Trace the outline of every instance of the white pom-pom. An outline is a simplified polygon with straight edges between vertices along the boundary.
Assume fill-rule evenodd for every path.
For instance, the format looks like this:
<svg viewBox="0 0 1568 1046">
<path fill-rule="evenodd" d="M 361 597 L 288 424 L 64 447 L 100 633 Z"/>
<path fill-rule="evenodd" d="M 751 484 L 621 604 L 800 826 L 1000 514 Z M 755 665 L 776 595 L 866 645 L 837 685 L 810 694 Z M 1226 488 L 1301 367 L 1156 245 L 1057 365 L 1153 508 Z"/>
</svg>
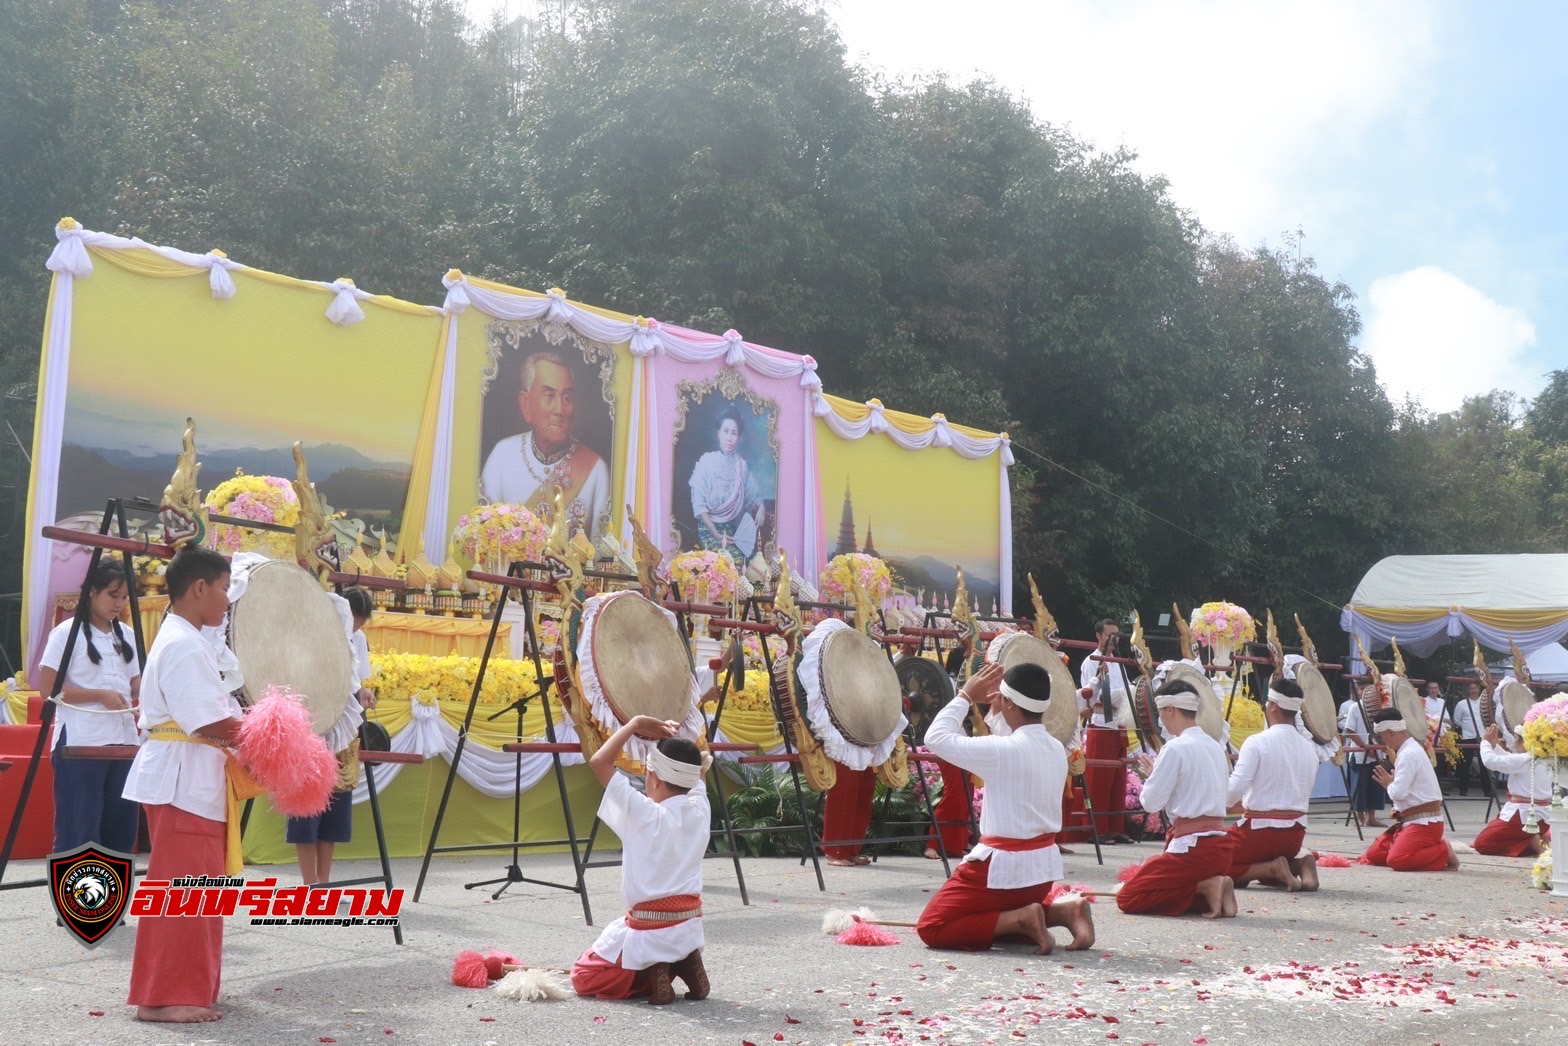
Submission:
<svg viewBox="0 0 1568 1046">
<path fill-rule="evenodd" d="M 878 922 L 880 917 L 868 908 L 862 907 L 851 912 L 838 909 L 831 909 L 823 916 L 822 931 L 824 935 L 835 936 L 848 930 L 854 926 L 857 917 L 862 920 L 869 922 Z"/>
<path fill-rule="evenodd" d="M 1455 852 L 1461 854 L 1478 854 L 1473 846 L 1467 843 L 1459 841 L 1451 841 L 1450 844 Z"/>
<path fill-rule="evenodd" d="M 511 1001 L 524 1001 L 531 1002 L 568 999 L 572 996 L 571 990 L 546 971 L 524 969 L 514 969 L 493 986 L 496 994 Z"/>
</svg>

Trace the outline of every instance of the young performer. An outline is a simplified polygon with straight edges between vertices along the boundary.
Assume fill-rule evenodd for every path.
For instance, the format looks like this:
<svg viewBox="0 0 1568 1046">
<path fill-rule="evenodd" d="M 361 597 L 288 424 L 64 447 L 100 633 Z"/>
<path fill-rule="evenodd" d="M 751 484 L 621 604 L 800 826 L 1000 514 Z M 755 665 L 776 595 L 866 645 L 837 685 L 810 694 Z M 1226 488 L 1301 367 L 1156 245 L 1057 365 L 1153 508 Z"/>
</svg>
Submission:
<svg viewBox="0 0 1568 1046">
<path fill-rule="evenodd" d="M 840 845 L 824 845 L 822 849 L 829 865 L 844 867 L 871 864 L 870 857 L 860 852 L 873 815 L 877 771 L 875 767 L 855 770 L 842 764 L 837 764 L 835 785 L 826 792 L 823 810 L 823 838 Z"/>
<path fill-rule="evenodd" d="M 357 752 L 351 747 L 363 719 L 362 710 L 375 707 L 374 695 L 362 684 L 372 673 L 363 630 L 373 614 L 373 602 L 368 591 L 355 585 L 333 598 L 345 618 L 345 631 L 352 658 L 351 687 L 343 714 L 326 737 L 329 748 L 354 760 L 340 769 L 340 778 L 326 811 L 311 817 L 288 817 L 286 824 L 286 841 L 295 845 L 302 881 L 306 885 L 329 882 L 335 844 L 352 841 L 352 794 L 358 778 Z"/>
<path fill-rule="evenodd" d="M 1396 871 L 1432 871 L 1457 870 L 1459 863 L 1453 848 L 1444 839 L 1442 796 L 1435 772 L 1421 743 L 1407 732 L 1401 713 L 1395 709 L 1382 709 L 1373 718 L 1372 727 L 1394 760 L 1393 774 L 1380 762 L 1372 771 L 1377 782 L 1386 789 L 1393 806 L 1396 824 L 1378 837 L 1360 858 L 1361 863 L 1388 867 Z"/>
<path fill-rule="evenodd" d="M 1373 770 L 1376 757 L 1372 751 L 1362 751 L 1360 747 L 1375 748 L 1376 742 L 1359 700 L 1355 696 L 1341 705 L 1338 720 L 1339 729 L 1346 741 L 1357 747 L 1348 754 L 1348 761 L 1357 772 L 1351 777 L 1351 786 L 1354 790 L 1351 799 L 1358 823 L 1363 827 L 1387 827 L 1376 815 L 1386 806 L 1386 793 L 1374 777 Z"/>
<path fill-rule="evenodd" d="M 972 826 L 970 822 L 972 809 L 968 772 L 946 761 L 938 764 L 943 785 L 942 793 L 932 812 L 938 827 L 930 833 L 924 854 L 927 859 L 938 860 L 942 855 L 937 848 L 939 832 L 942 849 L 951 857 L 966 852 L 972 844 Z M 954 682 L 964 654 L 962 647 L 955 647 L 949 657 L 947 668 L 949 676 Z"/>
<path fill-rule="evenodd" d="M 1552 794 L 1553 769 L 1550 760 L 1535 760 L 1527 752 L 1516 752 L 1505 746 L 1505 738 L 1500 728 L 1494 725 L 1486 729 L 1480 748 L 1481 762 L 1490 771 L 1507 774 L 1507 801 L 1497 817 L 1480 832 L 1473 844 L 1478 854 L 1511 857 L 1534 856 L 1540 854 L 1550 840 L 1547 820 Z M 1534 808 L 1538 832 L 1532 835 L 1524 830 L 1525 820 Z"/>
<path fill-rule="evenodd" d="M 1062 877 L 1062 861 L 1055 839 L 1061 825 L 1061 804 L 1067 769 L 1065 749 L 1040 724 L 1051 697 L 1051 676 L 1039 665 L 1021 664 L 1004 671 L 1000 665 L 989 665 L 968 680 L 957 696 L 936 715 L 927 731 L 926 746 L 933 754 L 985 779 L 986 799 L 980 814 L 980 841 L 926 906 L 918 921 L 917 932 L 928 947 L 985 950 L 999 939 L 1022 936 L 1036 943 L 1038 954 L 1048 954 L 1054 945 L 1048 926 L 1065 927 L 1071 934 L 1070 951 L 1092 946 L 1095 933 L 1087 899 L 1075 898 L 1044 906 L 1053 883 Z M 990 737 L 966 737 L 962 723 L 974 704 L 990 704 Z M 1055 699 L 1074 700 L 1073 693 Z"/>
<path fill-rule="evenodd" d="M 588 763 L 606 789 L 598 816 L 622 841 L 622 894 L 629 910 L 610 924 L 574 965 L 570 975 L 577 995 L 618 1000 L 648 993 L 650 1004 L 665 1005 L 674 1002 L 673 977 L 684 982 L 687 999 L 700 1000 L 708 997 L 709 985 L 701 953 L 704 943 L 701 902 L 703 857 L 710 833 L 710 808 L 704 779 L 705 763 L 695 743 L 677 736 L 680 724 L 637 715 L 608 739 Z M 632 735 L 661 738 L 647 765 L 646 795 L 634 789 L 629 775 L 616 772 L 615 761 Z"/>
<path fill-rule="evenodd" d="M 1320 758 L 1313 743 L 1297 732 L 1295 721 L 1304 699 L 1299 685 L 1285 678 L 1270 682 L 1266 709 L 1267 729 L 1245 740 L 1230 776 L 1226 800 L 1229 813 L 1243 812 L 1243 820 L 1229 829 L 1233 848 L 1229 875 L 1235 887 L 1243 887 L 1253 880 L 1285 886 L 1289 891 L 1317 889 L 1319 884 L 1315 859 L 1309 854 L 1298 859 L 1307 826 L 1307 812 Z"/>
<path fill-rule="evenodd" d="M 1084 774 L 1085 786 L 1096 815 L 1115 814 L 1097 817 L 1099 833 L 1115 842 L 1132 842 L 1124 833 L 1124 819 L 1121 815 L 1126 803 L 1126 774 L 1122 768 L 1095 764 L 1124 759 L 1127 754 L 1127 726 L 1125 719 L 1132 690 L 1124 665 L 1085 657 L 1080 670 L 1079 718 L 1086 724 L 1084 751 L 1090 763 Z M 1120 627 L 1112 619 L 1102 619 L 1096 627 L 1097 654 L 1104 656 L 1114 656 Z"/>
<path fill-rule="evenodd" d="M 228 836 L 238 832 L 238 823 L 228 824 L 227 746 L 237 735 L 241 712 L 224 685 L 216 654 L 201 629 L 221 626 L 228 608 L 229 564 L 221 555 L 203 547 L 187 547 L 175 555 L 165 573 L 171 608 L 148 655 L 139 724 L 148 737 L 130 768 L 124 798 L 143 804 L 152 836 L 147 879 L 227 875 Z M 214 1021 L 223 1015 L 212 1008 L 221 984 L 223 917 L 141 916 L 138 921 L 128 1002 L 138 1007 L 138 1020 L 183 1023 Z"/>
<path fill-rule="evenodd" d="M 134 704 L 140 689 L 140 667 L 130 635 L 119 620 L 128 599 L 128 583 L 121 565 L 102 559 L 90 579 L 88 601 L 78 608 L 79 634 L 59 697 L 51 740 L 55 810 L 54 852 L 61 854 L 91 841 L 112 852 L 131 853 L 135 849 L 138 823 L 137 806 L 122 796 L 131 762 L 63 758 L 59 749 L 65 746 L 137 745 Z M 40 689 L 46 696 L 53 690 L 73 621 L 62 621 L 50 633 L 40 661 Z"/>
<path fill-rule="evenodd" d="M 1171 736 L 1154 760 L 1140 755 L 1139 762 L 1148 775 L 1141 797 L 1145 811 L 1164 810 L 1171 821 L 1165 852 L 1145 861 L 1117 895 L 1118 906 L 1124 913 L 1178 915 L 1197 909 L 1207 918 L 1233 917 L 1237 910 L 1230 870 L 1233 845 L 1224 825 L 1228 763 L 1224 749 L 1197 725 L 1198 693 L 1187 683 L 1178 679 L 1162 685 L 1155 694 L 1162 726 Z"/>
</svg>

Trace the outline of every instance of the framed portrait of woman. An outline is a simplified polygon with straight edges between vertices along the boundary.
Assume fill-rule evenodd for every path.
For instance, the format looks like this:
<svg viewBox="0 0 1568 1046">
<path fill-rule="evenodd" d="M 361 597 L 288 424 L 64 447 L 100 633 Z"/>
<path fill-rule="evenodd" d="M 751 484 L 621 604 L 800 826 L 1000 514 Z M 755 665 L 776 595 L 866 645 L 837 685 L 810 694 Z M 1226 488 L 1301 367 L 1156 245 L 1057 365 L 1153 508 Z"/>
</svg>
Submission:
<svg viewBox="0 0 1568 1046">
<path fill-rule="evenodd" d="M 752 391 L 738 370 L 726 368 L 712 379 L 677 384 L 677 415 L 675 419 L 671 500 L 671 541 L 682 550 L 708 549 L 730 555 L 740 572 L 757 561 L 765 563 L 773 556 L 778 472 L 777 403 Z"/>
</svg>

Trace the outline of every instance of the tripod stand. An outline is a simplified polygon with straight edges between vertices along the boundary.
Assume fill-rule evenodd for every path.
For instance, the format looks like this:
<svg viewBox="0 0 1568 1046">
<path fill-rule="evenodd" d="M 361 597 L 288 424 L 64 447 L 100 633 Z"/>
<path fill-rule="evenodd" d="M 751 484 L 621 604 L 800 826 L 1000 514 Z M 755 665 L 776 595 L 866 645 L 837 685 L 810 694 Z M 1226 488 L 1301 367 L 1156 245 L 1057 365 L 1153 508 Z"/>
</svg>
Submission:
<svg viewBox="0 0 1568 1046">
<path fill-rule="evenodd" d="M 513 848 L 512 861 L 502 877 L 464 884 L 464 890 L 470 890 L 500 883 L 500 887 L 491 896 L 492 900 L 498 900 L 512 884 L 526 881 L 519 866 L 519 848 Z M 517 746 L 523 744 L 524 718 L 528 702 L 535 696 L 542 695 L 553 679 L 549 677 L 539 677 L 539 689 L 536 695 L 521 697 L 508 706 L 488 717 L 487 721 L 493 721 L 514 710 L 517 716 L 516 737 Z M 522 792 L 521 775 L 523 754 L 520 750 L 515 753 L 514 772 L 513 836 L 515 841 L 520 837 L 521 823 L 521 800 Z M 549 742 L 556 741 L 551 726 L 547 735 Z"/>
</svg>

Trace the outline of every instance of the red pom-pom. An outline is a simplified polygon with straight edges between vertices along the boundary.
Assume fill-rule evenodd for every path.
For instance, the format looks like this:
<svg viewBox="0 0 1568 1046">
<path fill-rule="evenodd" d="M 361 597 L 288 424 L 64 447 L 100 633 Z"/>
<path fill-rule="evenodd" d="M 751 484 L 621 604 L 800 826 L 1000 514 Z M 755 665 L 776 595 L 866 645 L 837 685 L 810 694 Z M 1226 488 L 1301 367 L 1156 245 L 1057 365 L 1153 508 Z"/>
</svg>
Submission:
<svg viewBox="0 0 1568 1046">
<path fill-rule="evenodd" d="M 452 973 L 452 983 L 457 986 L 471 988 L 486 988 L 492 978 L 488 974 L 486 960 L 476 951 L 467 950 L 459 953 L 454 959 Z"/>
<path fill-rule="evenodd" d="M 484 956 L 484 961 L 487 972 L 491 980 L 499 980 L 506 974 L 505 965 L 518 966 L 524 965 L 520 959 L 508 953 L 501 951 L 491 951 Z"/>
<path fill-rule="evenodd" d="M 841 933 L 834 939 L 841 944 L 860 946 L 882 946 L 899 944 L 901 939 L 880 927 L 865 921 L 858 916 L 852 916 L 855 925 Z"/>
<path fill-rule="evenodd" d="M 336 758 L 312 727 L 309 715 L 290 688 L 273 686 L 243 718 L 238 734 L 236 752 L 242 764 L 269 794 L 278 810 L 288 816 L 315 816 L 327 808 L 337 776 Z"/>
<path fill-rule="evenodd" d="M 1118 882 L 1125 883 L 1131 880 L 1142 866 L 1143 862 L 1138 862 L 1126 865 L 1119 869 L 1116 876 Z"/>
<path fill-rule="evenodd" d="M 1313 855 L 1319 868 L 1340 868 L 1351 867 L 1353 863 L 1347 858 L 1341 855 L 1333 854 L 1322 854 L 1314 851 Z"/>
</svg>

